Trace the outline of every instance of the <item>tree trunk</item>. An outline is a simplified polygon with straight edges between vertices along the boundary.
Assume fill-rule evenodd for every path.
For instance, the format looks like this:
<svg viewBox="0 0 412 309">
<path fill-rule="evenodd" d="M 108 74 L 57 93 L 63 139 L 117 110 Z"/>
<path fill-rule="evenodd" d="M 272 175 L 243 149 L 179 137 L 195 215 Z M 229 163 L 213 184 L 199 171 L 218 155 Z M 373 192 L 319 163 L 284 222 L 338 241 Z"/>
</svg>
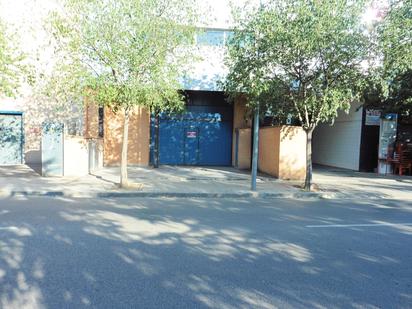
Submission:
<svg viewBox="0 0 412 309">
<path fill-rule="evenodd" d="M 304 190 L 309 191 L 311 191 L 312 181 L 312 138 L 313 128 L 310 129 L 306 130 L 305 129 L 306 137 L 306 175 L 305 179 Z"/>
<path fill-rule="evenodd" d="M 130 107 L 126 107 L 124 111 L 123 135 L 122 144 L 121 160 L 120 165 L 120 187 L 127 187 L 128 185 L 128 176 L 127 169 L 128 161 L 127 163 L 128 145 L 128 137 L 129 119 Z"/>
<path fill-rule="evenodd" d="M 156 112 L 155 117 L 155 125 L 154 132 L 155 136 L 154 141 L 154 150 L 153 155 L 154 153 L 154 168 L 158 168 L 159 166 L 159 139 L 160 123 L 160 119 L 159 114 L 160 113 Z"/>
</svg>

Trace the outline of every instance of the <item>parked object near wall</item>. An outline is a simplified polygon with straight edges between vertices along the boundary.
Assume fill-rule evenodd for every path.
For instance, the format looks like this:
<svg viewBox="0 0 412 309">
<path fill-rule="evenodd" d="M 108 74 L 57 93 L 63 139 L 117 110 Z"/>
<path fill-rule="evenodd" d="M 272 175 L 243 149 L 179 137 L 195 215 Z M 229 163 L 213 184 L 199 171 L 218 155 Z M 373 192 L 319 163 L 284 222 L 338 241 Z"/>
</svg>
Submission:
<svg viewBox="0 0 412 309">
<path fill-rule="evenodd" d="M 304 180 L 306 172 L 306 137 L 305 133 L 301 127 L 291 126 L 275 126 L 273 127 L 265 127 L 259 130 L 259 162 L 258 167 L 260 171 L 278 178 L 280 179 L 293 180 Z"/>
</svg>

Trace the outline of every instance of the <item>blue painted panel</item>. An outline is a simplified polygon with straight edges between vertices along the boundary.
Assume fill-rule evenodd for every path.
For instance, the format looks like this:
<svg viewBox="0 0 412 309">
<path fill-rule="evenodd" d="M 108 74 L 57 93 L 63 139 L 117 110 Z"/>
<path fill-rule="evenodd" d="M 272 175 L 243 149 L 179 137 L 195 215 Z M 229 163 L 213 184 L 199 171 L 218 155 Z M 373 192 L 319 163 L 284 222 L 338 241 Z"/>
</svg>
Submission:
<svg viewBox="0 0 412 309">
<path fill-rule="evenodd" d="M 220 114 L 200 114 L 188 113 L 183 115 L 167 118 L 165 116 L 160 118 L 159 141 L 159 158 L 160 164 L 181 165 L 206 165 L 227 166 L 231 165 L 232 145 L 232 122 L 222 122 Z M 153 150 L 154 144 L 154 125 L 152 120 L 151 137 L 151 145 Z M 151 151 L 151 159 L 153 163 L 153 151 Z"/>
<path fill-rule="evenodd" d="M 42 133 L 42 172 L 43 176 L 63 176 L 63 144 L 64 128 L 63 124 L 59 123 L 44 123 Z"/>
<path fill-rule="evenodd" d="M 202 123 L 200 135 L 199 151 L 200 155 L 199 165 L 204 165 L 227 166 L 231 165 L 232 153 L 232 124 L 229 122 L 205 122 L 207 123 Z"/>
<path fill-rule="evenodd" d="M 3 112 L 0 116 L 0 165 L 9 165 L 22 164 L 23 146 L 23 126 L 22 117 L 21 113 L 9 113 L 5 114 Z"/>
<path fill-rule="evenodd" d="M 19 111 L 2 110 L 1 110 L 0 113 L 0 114 L 9 115 L 18 115 L 22 116 L 23 114 L 23 112 Z"/>
<path fill-rule="evenodd" d="M 184 164 L 184 128 L 181 121 L 160 119 L 159 142 L 159 160 L 160 164 L 180 165 Z"/>
</svg>

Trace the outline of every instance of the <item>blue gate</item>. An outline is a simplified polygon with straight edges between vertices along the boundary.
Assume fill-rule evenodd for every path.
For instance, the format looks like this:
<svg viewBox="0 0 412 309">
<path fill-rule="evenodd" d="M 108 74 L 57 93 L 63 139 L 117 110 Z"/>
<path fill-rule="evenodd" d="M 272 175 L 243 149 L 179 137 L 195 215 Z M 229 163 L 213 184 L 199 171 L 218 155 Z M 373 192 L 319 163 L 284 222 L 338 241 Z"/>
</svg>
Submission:
<svg viewBox="0 0 412 309">
<path fill-rule="evenodd" d="M 63 176 L 64 171 L 63 168 L 63 158 L 64 128 L 63 124 L 59 123 L 44 123 L 42 133 L 42 172 L 43 176 Z"/>
<path fill-rule="evenodd" d="M 0 165 L 8 165 L 23 164 L 23 129 L 22 112 L 2 112 L 0 115 Z"/>
<path fill-rule="evenodd" d="M 171 116 L 163 115 L 159 117 L 159 160 L 160 164 L 178 165 L 222 166 L 230 166 L 232 159 L 232 121 L 222 121 L 221 114 L 203 113 L 187 113 L 179 116 Z M 151 146 L 153 150 L 154 144 L 154 122 L 152 118 L 151 139 Z M 151 158 L 153 163 L 153 151 L 151 152 Z"/>
</svg>

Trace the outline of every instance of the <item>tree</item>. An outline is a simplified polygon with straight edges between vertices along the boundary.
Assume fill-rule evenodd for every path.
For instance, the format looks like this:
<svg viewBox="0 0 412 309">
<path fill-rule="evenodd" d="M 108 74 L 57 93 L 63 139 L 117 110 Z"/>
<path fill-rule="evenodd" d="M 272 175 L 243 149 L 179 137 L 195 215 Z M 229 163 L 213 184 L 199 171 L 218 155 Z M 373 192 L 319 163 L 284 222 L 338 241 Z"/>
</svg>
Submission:
<svg viewBox="0 0 412 309">
<path fill-rule="evenodd" d="M 412 69 L 412 1 L 408 0 L 392 0 L 390 3 L 389 9 L 382 22 L 378 24 L 378 29 L 379 41 L 383 59 L 383 68 L 385 75 L 389 76 L 393 75 L 394 76 L 402 74 Z"/>
<path fill-rule="evenodd" d="M 362 82 L 361 73 L 361 65 L 367 55 L 368 47 L 368 38 L 361 24 L 361 16 L 365 5 L 363 1 L 336 0 L 329 1 L 305 0 L 283 0 L 279 1 L 268 1 L 257 10 L 244 17 L 238 18 L 234 36 L 229 46 L 227 61 L 229 72 L 224 88 L 232 97 L 243 93 L 247 96 L 249 106 L 253 108 L 260 104 L 262 112 L 270 110 L 273 115 L 285 119 L 289 113 L 298 119 L 307 136 L 306 151 L 306 169 L 305 190 L 310 190 L 312 181 L 312 149 L 311 144 L 313 131 L 318 124 L 324 122 L 333 122 L 339 110 L 348 111 L 351 103 L 358 97 L 358 88 Z"/>
<path fill-rule="evenodd" d="M 0 21 L 0 95 L 12 96 L 16 95 L 18 87 L 20 86 L 21 80 L 24 70 L 24 66 L 22 63 L 24 56 L 23 54 L 19 52 L 9 34 L 7 31 L 6 26 Z"/>
<path fill-rule="evenodd" d="M 383 12 L 383 19 L 377 22 L 375 26 L 377 38 L 377 52 L 378 58 L 382 61 L 373 69 L 375 74 L 371 76 L 368 86 L 365 93 L 365 100 L 367 106 L 380 109 L 384 112 L 394 112 L 410 116 L 412 111 L 412 1 L 406 0 L 395 0 L 390 2 L 386 12 Z"/>
<path fill-rule="evenodd" d="M 76 84 L 70 89 L 77 90 L 82 89 L 100 105 L 110 107 L 114 112 L 121 111 L 124 115 L 121 161 L 120 187 L 128 187 L 127 165 L 128 131 L 130 111 L 136 106 L 143 106 L 157 113 L 161 111 L 176 111 L 184 108 L 184 98 L 181 92 L 179 80 L 185 65 L 190 62 L 190 47 L 194 40 L 194 24 L 196 17 L 190 1 L 180 0 L 68 0 L 63 14 L 55 13 L 52 19 L 54 33 L 61 43 L 68 56 L 63 72 L 67 72 L 68 80 L 73 80 Z"/>
</svg>

